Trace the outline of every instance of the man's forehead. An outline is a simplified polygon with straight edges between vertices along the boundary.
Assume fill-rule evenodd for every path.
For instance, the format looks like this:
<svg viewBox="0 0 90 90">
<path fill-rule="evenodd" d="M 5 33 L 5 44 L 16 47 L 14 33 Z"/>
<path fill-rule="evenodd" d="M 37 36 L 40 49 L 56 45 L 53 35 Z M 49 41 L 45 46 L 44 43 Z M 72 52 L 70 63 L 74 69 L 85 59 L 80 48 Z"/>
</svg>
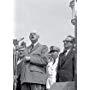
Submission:
<svg viewBox="0 0 90 90">
<path fill-rule="evenodd" d="M 37 33 L 31 32 L 29 36 L 29 37 L 36 36 L 34 37 L 39 38 L 39 35 Z"/>
<path fill-rule="evenodd" d="M 32 32 L 29 34 L 37 34 L 33 32 Z"/>
<path fill-rule="evenodd" d="M 68 37 L 64 40 L 69 41 L 73 40 L 71 39 L 73 38 Z"/>
<path fill-rule="evenodd" d="M 74 39 L 70 37 L 68 37 L 64 40 L 63 41 L 63 42 L 68 41 L 72 41 Z"/>
<path fill-rule="evenodd" d="M 39 36 L 37 34 L 32 32 L 31 34 L 30 32 L 30 35 L 34 35 Z"/>
</svg>

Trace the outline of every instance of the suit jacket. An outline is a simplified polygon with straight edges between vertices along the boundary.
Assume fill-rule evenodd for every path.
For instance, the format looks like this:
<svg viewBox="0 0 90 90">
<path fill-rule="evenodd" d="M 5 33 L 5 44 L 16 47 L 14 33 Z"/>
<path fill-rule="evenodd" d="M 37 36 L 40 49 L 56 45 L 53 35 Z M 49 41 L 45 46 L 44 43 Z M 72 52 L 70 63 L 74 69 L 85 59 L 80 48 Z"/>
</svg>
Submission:
<svg viewBox="0 0 90 90">
<path fill-rule="evenodd" d="M 57 70 L 57 74 L 56 79 L 57 77 L 57 82 L 62 82 L 69 81 L 73 81 L 75 77 L 75 70 L 76 64 L 75 57 L 75 53 L 73 49 L 71 49 L 65 57 L 65 53 L 61 53 L 59 56 L 59 60 Z"/>
<path fill-rule="evenodd" d="M 47 57 L 46 53 L 48 50 L 47 46 L 43 45 L 42 46 L 39 42 L 31 51 L 31 46 L 27 47 L 26 51 L 26 55 L 29 55 L 30 57 L 30 61 L 26 62 L 25 60 L 23 63 L 21 73 L 21 83 L 30 83 L 45 84 L 46 82 L 46 69 L 47 61 L 48 57 Z"/>
</svg>

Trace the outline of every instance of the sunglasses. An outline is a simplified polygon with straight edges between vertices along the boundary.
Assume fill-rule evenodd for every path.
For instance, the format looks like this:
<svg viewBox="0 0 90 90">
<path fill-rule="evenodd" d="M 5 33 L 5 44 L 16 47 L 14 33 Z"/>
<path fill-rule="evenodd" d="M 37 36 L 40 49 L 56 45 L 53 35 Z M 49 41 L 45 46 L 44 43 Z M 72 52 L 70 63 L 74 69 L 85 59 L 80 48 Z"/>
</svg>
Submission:
<svg viewBox="0 0 90 90">
<path fill-rule="evenodd" d="M 72 41 L 66 40 L 62 42 L 67 43 L 69 42 L 72 43 Z"/>
</svg>

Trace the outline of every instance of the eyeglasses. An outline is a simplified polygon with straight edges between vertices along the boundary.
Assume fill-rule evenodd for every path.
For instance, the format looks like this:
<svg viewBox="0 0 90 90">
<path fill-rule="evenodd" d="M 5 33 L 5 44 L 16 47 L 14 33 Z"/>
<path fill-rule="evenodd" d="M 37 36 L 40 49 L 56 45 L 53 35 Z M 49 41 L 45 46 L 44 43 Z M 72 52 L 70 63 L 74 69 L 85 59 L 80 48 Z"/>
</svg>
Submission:
<svg viewBox="0 0 90 90">
<path fill-rule="evenodd" d="M 72 43 L 72 41 L 66 40 L 62 42 L 66 43 L 70 43 L 68 42 Z"/>
</svg>

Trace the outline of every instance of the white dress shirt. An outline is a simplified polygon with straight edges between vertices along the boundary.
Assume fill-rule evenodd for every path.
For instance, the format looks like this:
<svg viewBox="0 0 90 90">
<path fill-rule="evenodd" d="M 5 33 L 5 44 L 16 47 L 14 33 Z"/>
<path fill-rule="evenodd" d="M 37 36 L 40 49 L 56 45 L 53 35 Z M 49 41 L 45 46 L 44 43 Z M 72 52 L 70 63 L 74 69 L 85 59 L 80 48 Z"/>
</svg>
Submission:
<svg viewBox="0 0 90 90">
<path fill-rule="evenodd" d="M 65 54 L 66 57 L 68 53 L 69 53 L 70 49 L 69 48 Z"/>
</svg>

